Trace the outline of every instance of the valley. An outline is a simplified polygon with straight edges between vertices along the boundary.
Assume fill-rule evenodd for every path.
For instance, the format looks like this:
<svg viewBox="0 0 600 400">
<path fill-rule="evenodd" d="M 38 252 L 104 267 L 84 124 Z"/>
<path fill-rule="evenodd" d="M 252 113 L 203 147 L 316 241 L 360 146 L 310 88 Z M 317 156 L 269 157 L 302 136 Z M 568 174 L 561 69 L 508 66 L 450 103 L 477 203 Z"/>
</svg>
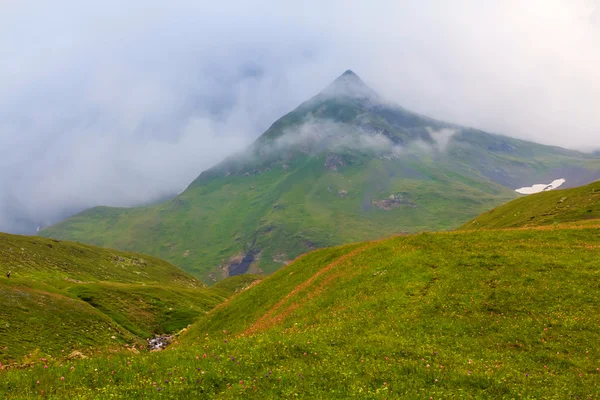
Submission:
<svg viewBox="0 0 600 400">
<path fill-rule="evenodd" d="M 165 351 L 135 355 L 126 350 L 66 364 L 37 362 L 31 369 L 4 371 L 0 392 L 6 399 L 42 393 L 47 397 L 102 398 L 201 398 L 377 398 L 381 397 L 428 398 L 466 397 L 471 398 L 562 398 L 568 396 L 591 399 L 599 395 L 597 383 L 600 373 L 600 354 L 594 344 L 600 336 L 598 281 L 600 250 L 600 224 L 598 220 L 572 221 L 552 227 L 535 227 L 505 230 L 478 230 L 417 234 L 312 251 L 207 313 Z M 532 203 L 561 190 L 527 197 Z"/>
<path fill-rule="evenodd" d="M 63 358 L 75 351 L 88 354 L 122 347 L 126 343 L 132 346 L 145 348 L 147 338 L 160 334 L 177 332 L 185 328 L 206 312 L 221 303 L 238 289 L 258 279 L 252 276 L 238 277 L 209 289 L 201 282 L 172 265 L 152 257 L 43 238 L 0 234 L 0 268 L 4 269 L 0 283 L 0 363 L 5 365 L 35 362 L 33 354 L 44 353 L 46 357 Z M 10 278 L 3 277 L 10 271 Z"/>
</svg>

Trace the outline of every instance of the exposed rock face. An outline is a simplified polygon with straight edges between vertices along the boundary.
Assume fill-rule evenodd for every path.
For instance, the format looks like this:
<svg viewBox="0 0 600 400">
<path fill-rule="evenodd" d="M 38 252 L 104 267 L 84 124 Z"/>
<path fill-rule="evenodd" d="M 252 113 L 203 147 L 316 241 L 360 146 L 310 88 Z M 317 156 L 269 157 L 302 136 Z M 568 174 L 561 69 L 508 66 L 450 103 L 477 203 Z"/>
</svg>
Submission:
<svg viewBox="0 0 600 400">
<path fill-rule="evenodd" d="M 374 206 L 384 210 L 390 210 L 394 208 L 403 206 L 408 207 L 416 207 L 417 205 L 410 199 L 410 195 L 407 193 L 398 193 L 390 195 L 388 198 L 381 200 L 372 200 L 372 203 Z"/>
<path fill-rule="evenodd" d="M 348 194 L 348 190 L 344 189 L 340 189 L 337 194 L 339 197 L 343 198 Z"/>
<path fill-rule="evenodd" d="M 237 260 L 230 263 L 228 267 L 228 276 L 232 276 L 239 275 L 246 273 L 254 261 L 257 260 L 260 253 L 260 249 L 252 249 L 245 254 L 241 260 Z"/>
<path fill-rule="evenodd" d="M 328 153 L 326 156 L 325 162 L 324 164 L 325 168 L 330 170 L 337 171 L 339 166 L 340 167 L 345 166 L 344 160 L 340 156 L 333 153 Z"/>
</svg>

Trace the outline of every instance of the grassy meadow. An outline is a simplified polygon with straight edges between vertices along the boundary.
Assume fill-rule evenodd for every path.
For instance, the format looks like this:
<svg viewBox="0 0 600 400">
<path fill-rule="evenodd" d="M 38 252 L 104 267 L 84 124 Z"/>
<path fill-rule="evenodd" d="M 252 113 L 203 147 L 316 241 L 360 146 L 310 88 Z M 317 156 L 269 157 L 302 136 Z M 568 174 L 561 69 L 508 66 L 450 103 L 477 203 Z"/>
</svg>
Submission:
<svg viewBox="0 0 600 400">
<path fill-rule="evenodd" d="M 588 221 L 580 226 L 570 225 L 510 230 L 489 230 L 419 234 L 314 251 L 224 302 L 202 317 L 168 349 L 162 352 L 133 354 L 123 344 L 120 351 L 93 355 L 90 359 L 68 362 L 59 358 L 37 360 L 31 369 L 9 369 L 0 374 L 0 397 L 9 398 L 196 398 L 342 398 L 433 398 L 584 399 L 600 397 L 600 263 L 600 223 Z"/>
</svg>

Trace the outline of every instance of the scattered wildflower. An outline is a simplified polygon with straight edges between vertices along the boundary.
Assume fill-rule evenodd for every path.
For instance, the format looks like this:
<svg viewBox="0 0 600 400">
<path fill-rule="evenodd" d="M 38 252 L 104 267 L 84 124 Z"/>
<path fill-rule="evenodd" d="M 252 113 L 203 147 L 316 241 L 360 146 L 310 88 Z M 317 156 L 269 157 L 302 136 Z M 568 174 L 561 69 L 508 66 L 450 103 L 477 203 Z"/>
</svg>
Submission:
<svg viewBox="0 0 600 400">
<path fill-rule="evenodd" d="M 61 378 L 61 381 L 64 381 L 65 379 L 63 375 Z"/>
</svg>

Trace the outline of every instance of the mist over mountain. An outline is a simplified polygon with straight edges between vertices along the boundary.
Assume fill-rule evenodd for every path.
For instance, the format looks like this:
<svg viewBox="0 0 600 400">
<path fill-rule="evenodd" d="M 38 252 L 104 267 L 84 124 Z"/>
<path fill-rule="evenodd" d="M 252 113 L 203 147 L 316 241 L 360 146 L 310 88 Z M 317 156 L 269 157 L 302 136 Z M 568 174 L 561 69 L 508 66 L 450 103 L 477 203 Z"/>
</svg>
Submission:
<svg viewBox="0 0 600 400">
<path fill-rule="evenodd" d="M 597 75 L 600 65 L 598 10 L 595 1 L 532 1 L 525 4 L 415 1 L 392 4 L 388 2 L 307 1 L 297 5 L 263 0 L 251 4 L 238 0 L 199 5 L 189 0 L 178 0 L 167 5 L 156 2 L 131 1 L 126 4 L 112 0 L 91 4 L 66 0 L 58 7 L 36 1 L 4 1 L 0 13 L 0 93 L 0 128 L 0 231 L 33 232 L 37 226 L 46 226 L 80 210 L 97 205 L 130 206 L 153 202 L 180 192 L 202 171 L 253 142 L 273 121 L 327 85 L 339 72 L 351 67 L 380 95 L 419 113 L 464 125 L 543 143 L 587 151 L 598 147 L 600 91 Z"/>
</svg>

